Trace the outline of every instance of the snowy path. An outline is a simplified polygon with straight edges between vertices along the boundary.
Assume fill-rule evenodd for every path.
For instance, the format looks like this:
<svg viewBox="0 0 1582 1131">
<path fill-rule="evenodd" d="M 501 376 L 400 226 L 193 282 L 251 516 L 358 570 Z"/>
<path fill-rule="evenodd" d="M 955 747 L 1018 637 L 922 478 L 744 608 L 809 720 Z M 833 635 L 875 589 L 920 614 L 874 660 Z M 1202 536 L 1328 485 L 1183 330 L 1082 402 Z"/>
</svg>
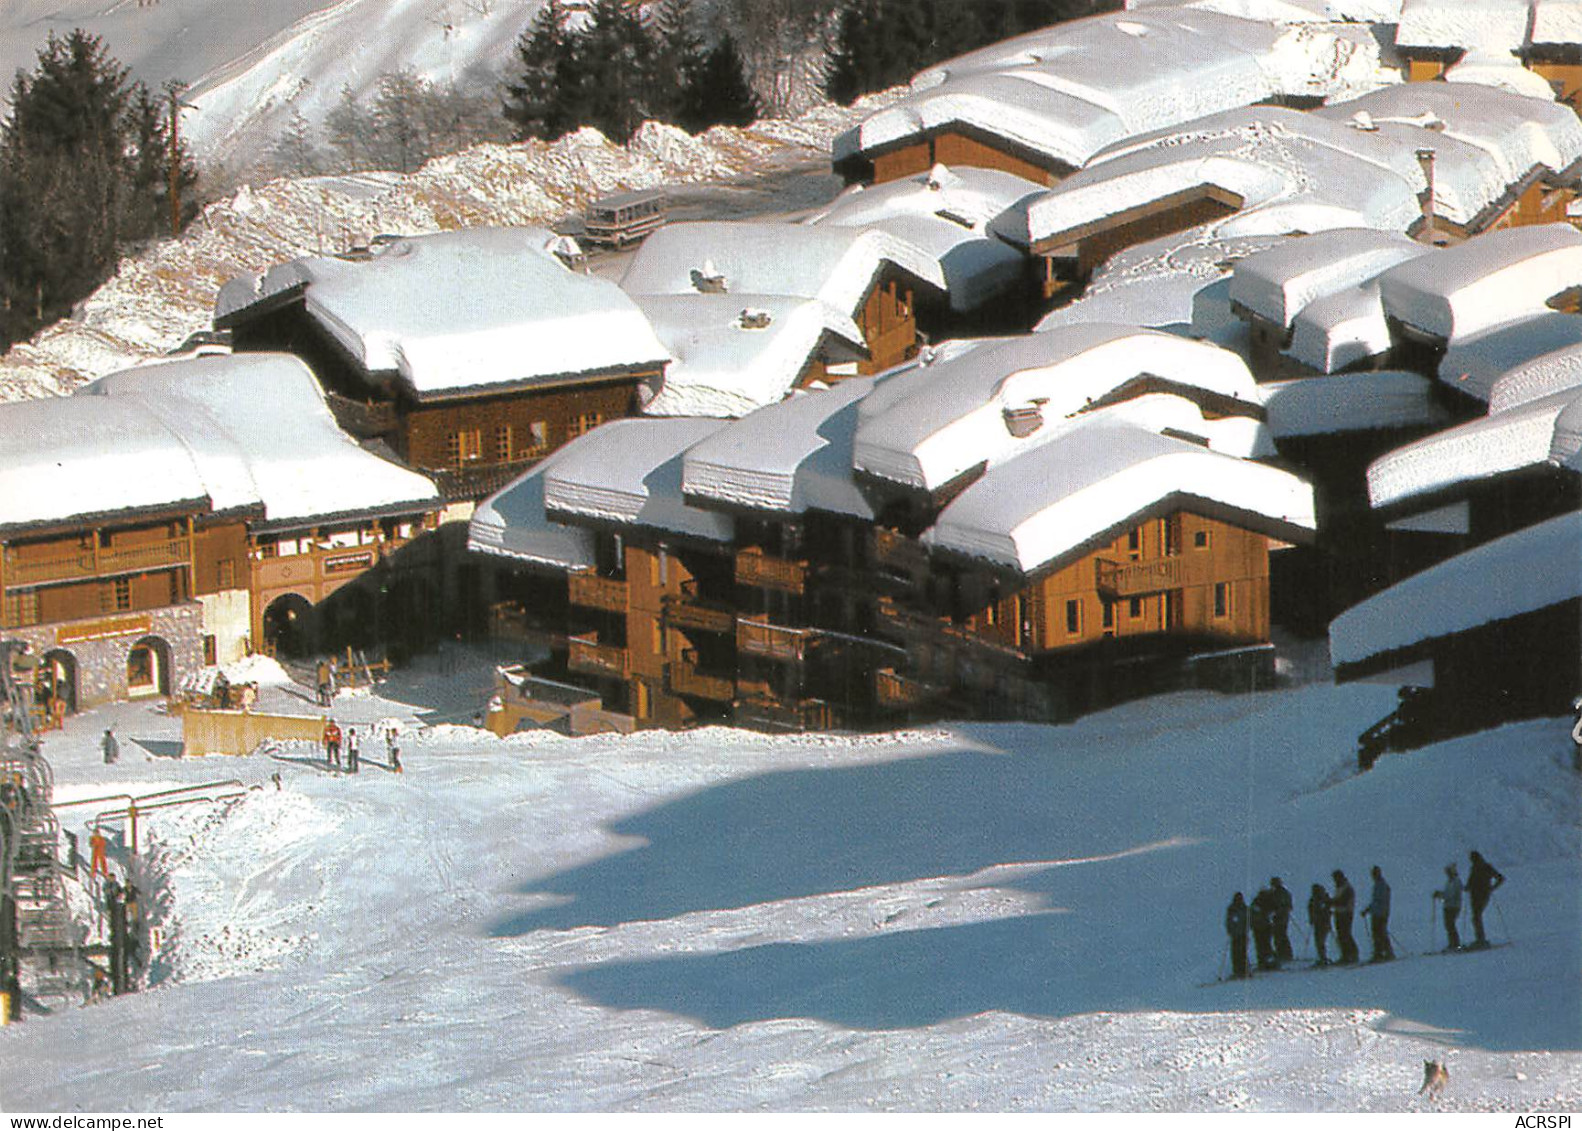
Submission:
<svg viewBox="0 0 1582 1131">
<path fill-rule="evenodd" d="M 1060 727 L 974 725 L 866 738 L 772 738 L 727 730 L 576 740 L 526 735 L 502 742 L 461 727 L 438 727 L 406 749 L 407 774 L 331 775 L 301 760 L 228 759 L 222 768 L 261 781 L 280 769 L 285 789 L 257 791 L 218 820 L 193 813 L 156 824 L 168 873 L 166 980 L 154 991 L 0 1031 L 0 1102 L 8 1109 L 829 1109 L 1414 1110 L 1423 1057 L 1450 1061 L 1445 1110 L 1574 1108 L 1582 1098 L 1582 960 L 1577 939 L 1582 845 L 1562 721 L 1532 722 L 1384 762 L 1363 778 L 1346 774 L 1354 735 L 1394 701 L 1390 688 L 1315 688 L 1249 697 L 1171 696 Z M 1281 874 L 1296 893 L 1340 865 L 1367 899 L 1367 867 L 1380 862 L 1395 888 L 1395 937 L 1407 951 L 1429 945 L 1428 894 L 1443 864 L 1477 846 L 1511 877 L 1497 902 L 1519 945 L 1482 954 L 1207 986 L 1224 951 L 1220 921 L 1228 894 Z M 103 774 L 91 747 L 102 717 L 87 716 L 47 748 L 67 791 Z M 125 758 L 111 773 L 164 781 L 218 776 L 201 760 Z M 364 696 L 340 699 L 337 712 L 364 722 L 413 710 Z M 122 734 L 172 725 L 121 706 Z"/>
</svg>

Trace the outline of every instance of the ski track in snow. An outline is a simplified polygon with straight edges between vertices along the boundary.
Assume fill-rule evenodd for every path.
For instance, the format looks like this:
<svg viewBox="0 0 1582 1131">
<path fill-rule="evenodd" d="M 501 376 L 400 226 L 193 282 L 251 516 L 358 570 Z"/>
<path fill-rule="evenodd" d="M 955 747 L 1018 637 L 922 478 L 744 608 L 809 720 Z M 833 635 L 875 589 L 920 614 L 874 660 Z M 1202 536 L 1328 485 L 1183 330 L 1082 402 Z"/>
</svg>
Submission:
<svg viewBox="0 0 1582 1131">
<path fill-rule="evenodd" d="M 148 888 L 163 937 L 151 990 L 0 1031 L 0 1102 L 9 1110 L 432 1110 L 1563 1110 L 1582 1101 L 1582 1035 L 1578 1009 L 1575 918 L 1582 846 L 1564 720 L 1537 720 L 1384 760 L 1367 776 L 1338 778 L 1356 732 L 1394 704 L 1391 688 L 1315 686 L 1252 696 L 1172 695 L 1061 726 L 966 724 L 884 735 L 771 737 L 723 729 L 575 739 L 537 733 L 501 740 L 464 726 L 421 726 L 422 709 L 361 692 L 336 699 L 343 722 L 404 721 L 404 776 L 368 762 L 359 776 L 329 774 L 308 749 L 221 760 L 138 756 L 177 734 L 180 723 L 130 703 L 84 714 L 45 743 L 65 796 L 236 777 L 262 786 L 232 804 L 149 814 Z M 1518 934 L 1518 945 L 1478 955 L 1199 986 L 1222 961 L 1224 900 L 1279 872 L 1297 894 L 1338 863 L 1365 889 L 1368 865 L 1382 862 L 1396 892 L 1392 929 L 1403 952 L 1430 945 L 1428 894 L 1443 863 L 1477 845 L 1510 877 L 1488 922 Z M 1423 1058 L 1448 1061 L 1452 1084 L 1437 1106 L 1416 1097 Z M 121 763 L 97 763 L 95 735 L 112 722 L 126 739 Z M 301 688 L 266 686 L 266 706 L 301 705 Z M 402 685 L 442 693 L 446 680 L 417 673 Z"/>
</svg>

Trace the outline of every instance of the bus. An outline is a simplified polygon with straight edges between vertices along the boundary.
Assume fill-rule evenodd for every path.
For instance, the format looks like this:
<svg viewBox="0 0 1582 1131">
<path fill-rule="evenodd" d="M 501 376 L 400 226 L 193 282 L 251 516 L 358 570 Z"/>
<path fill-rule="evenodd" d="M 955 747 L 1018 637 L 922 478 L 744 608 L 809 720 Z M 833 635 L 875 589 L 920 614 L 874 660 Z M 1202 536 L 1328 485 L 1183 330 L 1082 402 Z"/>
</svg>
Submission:
<svg viewBox="0 0 1582 1131">
<path fill-rule="evenodd" d="M 668 221 L 667 201 L 663 190 L 653 189 L 613 195 L 596 201 L 586 210 L 584 243 L 620 248 L 641 242 L 647 235 Z"/>
</svg>

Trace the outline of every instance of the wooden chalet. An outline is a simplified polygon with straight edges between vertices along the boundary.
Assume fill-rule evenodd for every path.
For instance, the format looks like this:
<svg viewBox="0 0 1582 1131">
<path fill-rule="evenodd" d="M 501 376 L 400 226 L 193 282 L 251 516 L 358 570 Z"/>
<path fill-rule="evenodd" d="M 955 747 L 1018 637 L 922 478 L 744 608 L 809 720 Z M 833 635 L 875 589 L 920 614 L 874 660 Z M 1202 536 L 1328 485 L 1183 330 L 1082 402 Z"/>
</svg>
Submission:
<svg viewBox="0 0 1582 1131">
<path fill-rule="evenodd" d="M 447 501 L 475 502 L 569 440 L 609 420 L 636 414 L 642 388 L 657 386 L 669 358 L 641 314 L 613 283 L 571 270 L 555 255 L 561 239 L 539 228 L 469 230 L 390 240 L 347 256 L 299 260 L 226 284 L 216 307 L 214 326 L 231 331 L 237 351 L 282 350 L 303 358 L 317 375 L 343 428 L 361 440 L 378 441 L 404 463 L 434 477 Z"/>
</svg>

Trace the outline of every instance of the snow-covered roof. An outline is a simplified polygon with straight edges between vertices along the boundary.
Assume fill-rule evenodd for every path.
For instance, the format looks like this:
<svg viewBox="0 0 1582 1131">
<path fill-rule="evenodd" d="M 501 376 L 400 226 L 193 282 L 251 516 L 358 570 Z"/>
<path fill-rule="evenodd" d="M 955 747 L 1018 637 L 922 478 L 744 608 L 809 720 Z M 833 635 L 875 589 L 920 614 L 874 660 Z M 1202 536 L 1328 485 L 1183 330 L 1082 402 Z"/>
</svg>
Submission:
<svg viewBox="0 0 1582 1131">
<path fill-rule="evenodd" d="M 1582 42 L 1582 3 L 1577 0 L 1532 0 L 1532 24 L 1529 34 L 1529 43 L 1535 45 L 1574 45 Z"/>
<path fill-rule="evenodd" d="M 949 168 L 937 164 L 931 171 L 873 186 L 853 186 L 804 221 L 809 224 L 878 228 L 926 252 L 937 260 L 951 307 L 960 311 L 974 310 L 1020 282 L 1026 257 L 989 231 L 990 221 L 1043 187 L 1005 171 L 964 166 Z"/>
<path fill-rule="evenodd" d="M 1288 328 L 1297 314 L 1316 299 L 1363 283 L 1393 265 L 1423 253 L 1426 248 L 1402 234 L 1369 229 L 1335 229 L 1285 241 L 1275 247 L 1249 257 L 1236 264 L 1230 280 L 1230 299 L 1267 321 Z"/>
<path fill-rule="evenodd" d="M 1238 523 L 1287 538 L 1316 528 L 1311 485 L 1286 471 L 1209 451 L 1196 444 L 1120 424 L 1095 424 L 1075 430 L 1061 442 L 1026 451 L 992 468 L 944 509 L 933 527 L 922 535 L 925 545 L 994 563 L 1025 574 L 1060 567 L 1130 521 L 1169 500 L 1191 510 L 1195 503 Z"/>
<path fill-rule="evenodd" d="M 1260 386 L 1265 398 L 1269 429 L 1276 439 L 1400 428 L 1441 426 L 1449 421 L 1448 411 L 1433 399 L 1432 382 L 1418 374 L 1404 371 L 1377 371 L 1273 382 Z"/>
<path fill-rule="evenodd" d="M 780 295 L 691 293 L 633 296 L 672 358 L 657 395 L 643 409 L 653 416 L 740 416 L 783 398 L 815 359 L 854 360 L 865 355 L 861 331 L 851 317 L 819 300 Z"/>
<path fill-rule="evenodd" d="M 1075 20 L 986 47 L 925 70 L 914 79 L 912 92 L 835 140 L 836 161 L 886 148 L 933 130 L 958 125 L 999 138 L 1056 165 L 1079 167 L 1104 146 L 1123 137 L 1266 99 L 1278 93 L 1307 93 L 1315 83 L 1321 49 L 1310 41 L 1295 45 L 1282 41 L 1281 29 L 1270 23 L 1178 7 L 1160 7 Z"/>
<path fill-rule="evenodd" d="M 1456 246 L 1397 265 L 1378 277 L 1386 313 L 1420 332 L 1449 341 L 1544 310 L 1547 299 L 1582 282 L 1582 234 L 1566 223 L 1500 229 Z"/>
<path fill-rule="evenodd" d="M 1437 374 L 1440 381 L 1464 394 L 1483 401 L 1490 400 L 1493 387 L 1509 371 L 1545 354 L 1582 343 L 1582 316 L 1562 313 L 1546 309 L 1540 314 L 1497 325 L 1452 341 L 1439 365 Z"/>
<path fill-rule="evenodd" d="M 1546 352 L 1508 370 L 1493 383 L 1488 400 L 1490 414 L 1503 412 L 1559 392 L 1582 387 L 1582 342 Z"/>
<path fill-rule="evenodd" d="M 1510 93 L 1549 101 L 1553 101 L 1554 93 L 1546 79 L 1532 70 L 1527 69 L 1517 57 L 1508 50 L 1496 48 L 1492 50 L 1473 49 L 1444 73 L 1444 80 L 1450 83 L 1470 83 L 1495 87 Z"/>
<path fill-rule="evenodd" d="M 58 523 L 89 516 L 114 516 L 187 505 L 200 512 L 209 510 L 208 486 L 191 451 L 178 434 L 141 402 L 72 397 L 31 400 L 0 405 L 0 528 Z"/>
<path fill-rule="evenodd" d="M 568 449 L 562 448 L 538 463 L 501 490 L 479 503 L 468 525 L 467 549 L 510 559 L 535 566 L 562 571 L 593 570 L 597 564 L 594 533 L 586 528 L 551 522 L 545 511 L 544 478 Z"/>
<path fill-rule="evenodd" d="M 1396 47 L 1442 49 L 1477 45 L 1485 48 L 1520 49 L 1526 42 L 1529 18 L 1529 0 L 1404 0 L 1395 38 Z"/>
<path fill-rule="evenodd" d="M 625 526 L 638 526 L 720 542 L 730 542 L 735 528 L 730 517 L 685 504 L 682 491 L 683 456 L 689 448 L 728 425 L 724 420 L 687 418 L 633 418 L 606 423 L 565 446 L 543 480 L 544 506 L 551 516 L 566 516 Z"/>
<path fill-rule="evenodd" d="M 858 427 L 854 461 L 861 471 L 917 489 L 933 491 L 985 461 L 996 462 L 1022 449 L 1047 442 L 1056 425 L 1131 380 L 1146 375 L 1181 386 L 1259 405 L 1257 389 L 1241 358 L 1214 346 L 1155 331 L 1104 323 L 1081 323 L 1031 335 L 992 342 L 906 376 L 903 396 L 870 398 Z M 1036 423 L 1020 437 L 1011 430 L 1023 428 L 1022 416 Z"/>
<path fill-rule="evenodd" d="M 1558 516 L 1491 541 L 1415 574 L 1343 613 L 1330 624 L 1330 656 L 1336 665 L 1356 664 L 1454 634 L 1582 597 L 1582 515 L 1581 511 Z"/>
<path fill-rule="evenodd" d="M 1322 373 L 1332 373 L 1347 366 L 1384 353 L 1392 344 L 1376 279 L 1359 286 L 1346 289 L 1311 302 L 1294 318 L 1290 345 L 1285 352 L 1294 359 Z"/>
<path fill-rule="evenodd" d="M 814 509 L 870 519 L 874 511 L 853 481 L 852 451 L 858 416 L 858 403 L 875 387 L 874 379 L 848 379 L 828 389 L 802 392 L 749 415 L 696 444 L 683 459 L 683 487 L 687 497 L 749 509 L 793 513 Z"/>
<path fill-rule="evenodd" d="M 1457 485 L 1551 462 L 1556 426 L 1561 413 L 1582 400 L 1582 390 L 1570 389 L 1436 433 L 1390 452 L 1373 462 L 1366 473 L 1372 506 L 1384 508 L 1418 498 L 1436 495 Z"/>
<path fill-rule="evenodd" d="M 630 295 L 677 295 L 710 292 L 755 295 L 783 295 L 820 300 L 846 316 L 855 316 L 884 264 L 891 263 L 942 291 L 947 286 L 938 260 L 909 242 L 876 229 L 748 221 L 711 221 L 666 224 L 647 238 L 628 264 L 620 286 Z"/>
<path fill-rule="evenodd" d="M 538 228 L 477 228 L 397 239 L 374 248 L 366 259 L 311 258 L 277 268 L 284 276 L 306 278 L 306 312 L 369 373 L 395 373 L 419 398 L 463 394 L 500 386 L 528 385 L 570 376 L 661 368 L 669 357 L 632 301 L 610 281 L 569 270 L 549 249 L 559 237 Z"/>
<path fill-rule="evenodd" d="M 1320 231 L 1343 226 L 1405 231 L 1421 217 L 1426 178 L 1416 153 L 1423 148 L 1435 151 L 1435 213 L 1451 221 L 1469 225 L 1511 194 L 1535 169 L 1565 170 L 1582 157 L 1582 125 L 1568 107 L 1473 84 L 1406 84 L 1306 113 L 1266 105 L 1240 109 L 1121 141 L 1095 156 L 1089 165 L 996 222 L 996 229 L 1014 242 L 1054 247 L 1139 210 L 1179 201 L 1194 193 L 1210 194 L 1236 210 L 1206 226 L 1218 236 Z"/>
<path fill-rule="evenodd" d="M 366 451 L 339 428 L 311 371 L 300 359 L 286 354 L 252 353 L 152 364 L 108 375 L 79 393 L 135 403 L 162 420 L 181 437 L 206 483 L 216 511 L 261 504 L 265 522 L 274 523 L 347 515 L 420 510 L 439 507 L 439 495 L 432 481 Z M 267 400 L 269 411 L 259 411 L 260 400 Z"/>
</svg>

